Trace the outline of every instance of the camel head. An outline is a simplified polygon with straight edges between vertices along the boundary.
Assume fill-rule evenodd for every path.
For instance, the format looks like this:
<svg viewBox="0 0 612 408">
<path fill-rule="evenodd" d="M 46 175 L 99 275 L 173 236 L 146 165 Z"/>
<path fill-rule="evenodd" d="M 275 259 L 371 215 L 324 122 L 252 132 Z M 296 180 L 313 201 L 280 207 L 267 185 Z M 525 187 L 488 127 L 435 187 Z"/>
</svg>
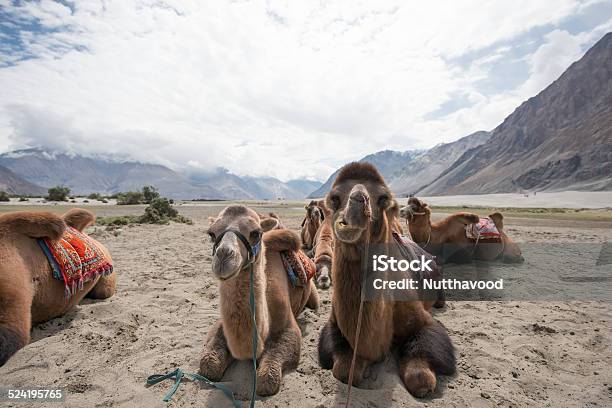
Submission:
<svg viewBox="0 0 612 408">
<path fill-rule="evenodd" d="M 340 171 L 330 191 L 326 197 L 325 205 L 332 212 L 332 222 L 334 234 L 338 240 L 346 244 L 357 244 L 363 241 L 366 237 L 375 242 L 387 230 L 396 215 L 397 210 L 396 203 L 391 192 L 380 173 L 372 164 L 354 162 L 344 166 Z"/>
<path fill-rule="evenodd" d="M 493 222 L 500 233 L 501 234 L 501 238 L 504 244 L 503 249 L 502 258 L 503 262 L 508 263 L 524 263 L 524 258 L 520 249 L 519 245 L 509 238 L 504 231 L 503 215 L 498 212 L 494 213 L 489 215 L 489 217 Z"/>
<path fill-rule="evenodd" d="M 408 220 L 408 221 L 412 221 L 415 217 L 424 216 L 431 216 L 431 210 L 428 205 L 428 204 L 422 201 L 415 197 L 410 197 L 408 201 L 406 206 L 402 207 L 400 211 L 400 216 Z"/>
<path fill-rule="evenodd" d="M 262 251 L 262 245 L 261 241 L 263 233 L 277 227 L 279 222 L 277 218 L 270 217 L 262 220 L 256 212 L 242 205 L 230 205 L 222 211 L 209 227 L 208 233 L 214 244 L 212 267 L 213 275 L 222 280 L 228 280 L 238 275 L 257 259 Z"/>
</svg>

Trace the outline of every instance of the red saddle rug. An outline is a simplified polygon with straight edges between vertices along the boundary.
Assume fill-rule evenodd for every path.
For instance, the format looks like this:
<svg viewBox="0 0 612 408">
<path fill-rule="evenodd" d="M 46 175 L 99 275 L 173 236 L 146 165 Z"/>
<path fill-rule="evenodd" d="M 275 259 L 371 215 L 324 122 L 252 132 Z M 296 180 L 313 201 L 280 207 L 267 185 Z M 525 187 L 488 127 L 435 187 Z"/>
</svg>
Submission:
<svg viewBox="0 0 612 408">
<path fill-rule="evenodd" d="M 292 287 L 299 286 L 306 286 L 311 278 L 316 274 L 316 267 L 312 259 L 308 257 L 301 251 L 282 251 L 280 253 L 283 264 L 287 272 Z"/>
<path fill-rule="evenodd" d="M 492 239 L 496 240 L 500 239 L 501 235 L 494 223 L 490 218 L 480 218 L 479 222 L 474 224 L 466 225 L 466 235 L 468 239 L 477 240 L 488 240 Z"/>
<path fill-rule="evenodd" d="M 112 262 L 104 253 L 99 245 L 90 237 L 72 227 L 67 227 L 62 237 L 56 241 L 45 238 L 36 239 L 48 260 L 53 272 L 53 277 L 65 284 L 65 296 L 70 297 L 83 287 L 84 283 L 97 277 L 109 275 L 113 270 Z"/>
</svg>

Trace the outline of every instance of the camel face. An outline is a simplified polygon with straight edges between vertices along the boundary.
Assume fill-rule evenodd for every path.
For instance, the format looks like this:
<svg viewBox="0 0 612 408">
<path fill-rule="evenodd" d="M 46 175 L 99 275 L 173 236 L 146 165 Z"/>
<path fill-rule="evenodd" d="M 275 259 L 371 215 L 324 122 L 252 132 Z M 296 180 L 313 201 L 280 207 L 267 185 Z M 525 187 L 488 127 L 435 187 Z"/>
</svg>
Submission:
<svg viewBox="0 0 612 408">
<path fill-rule="evenodd" d="M 366 231 L 370 229 L 376 234 L 378 227 L 385 223 L 387 218 L 386 214 L 393 203 L 391 192 L 385 184 L 372 180 L 345 179 L 335 185 L 328 195 L 326 204 L 333 212 L 333 227 L 334 235 L 341 241 L 348 244 L 356 244 L 363 240 Z"/>
<path fill-rule="evenodd" d="M 226 208 L 220 213 L 218 217 L 210 226 L 208 232 L 211 238 L 215 243 L 215 249 L 212 262 L 212 268 L 213 274 L 221 280 L 225 280 L 233 278 L 239 274 L 248 264 L 250 260 L 248 250 L 246 246 L 239 238 L 238 232 L 246 239 L 252 247 L 256 245 L 260 242 L 263 232 L 259 216 L 256 212 L 243 206 L 235 205 Z M 273 222 L 274 218 L 269 218 L 265 226 L 270 226 Z"/>
<path fill-rule="evenodd" d="M 410 220 L 416 215 L 421 215 L 430 213 L 431 211 L 426 203 L 422 201 L 415 197 L 410 197 L 408 201 L 406 206 L 401 208 L 400 213 L 400 217 Z"/>
</svg>

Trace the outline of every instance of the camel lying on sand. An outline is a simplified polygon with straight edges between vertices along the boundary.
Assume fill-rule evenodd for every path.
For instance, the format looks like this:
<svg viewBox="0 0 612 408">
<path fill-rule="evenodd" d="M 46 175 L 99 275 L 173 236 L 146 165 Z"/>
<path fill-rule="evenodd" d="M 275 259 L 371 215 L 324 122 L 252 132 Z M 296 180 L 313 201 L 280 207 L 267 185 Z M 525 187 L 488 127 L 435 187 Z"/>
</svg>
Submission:
<svg viewBox="0 0 612 408">
<path fill-rule="evenodd" d="M 67 225 L 81 231 L 95 222 L 95 216 L 88 211 L 81 209 L 71 209 L 63 217 L 47 212 L 12 212 L 0 216 L 0 367 L 20 349 L 29 343 L 31 326 L 63 315 L 81 301 L 85 296 L 96 299 L 105 299 L 115 294 L 116 277 L 115 273 L 105 276 L 99 276 L 83 284 L 83 288 L 66 299 L 64 284 L 53 277 L 51 267 L 35 238 L 49 238 L 57 241 L 62 235 Z M 110 253 L 98 242 L 100 248 L 110 260 Z"/>
<path fill-rule="evenodd" d="M 399 374 L 409 392 L 419 398 L 432 393 L 436 387 L 436 375 L 450 375 L 455 372 L 456 364 L 453 345 L 445 328 L 430 315 L 427 303 L 419 300 L 403 301 L 368 300 L 360 304 L 363 255 L 362 245 L 385 245 L 388 249 L 388 255 L 399 259 L 403 258 L 400 246 L 394 244 L 393 230 L 398 213 L 398 208 L 390 190 L 376 168 L 368 163 L 350 163 L 341 169 L 326 199 L 326 205 L 332 212 L 333 232 L 336 238 L 332 271 L 333 282 L 332 309 L 329 320 L 321 331 L 318 350 L 320 363 L 323 368 L 332 370 L 334 377 L 344 382 L 348 382 L 352 356 L 356 349 L 356 360 L 353 384 L 359 386 L 368 375 L 370 365 L 383 360 L 395 350 L 399 359 Z M 359 338 L 356 343 L 356 330 L 360 305 L 363 307 L 362 324 Z M 413 244 L 420 253 L 425 253 Z"/>
<path fill-rule="evenodd" d="M 219 280 L 221 318 L 209 333 L 200 363 L 200 373 L 213 381 L 220 381 L 232 360 L 250 360 L 252 356 L 252 322 L 249 302 L 250 268 L 253 267 L 256 310 L 256 323 L 258 336 L 257 357 L 258 361 L 256 394 L 263 396 L 275 395 L 280 389 L 283 371 L 298 366 L 301 344 L 301 332 L 295 319 L 306 306 L 317 309 L 319 302 L 317 291 L 311 279 L 306 286 L 292 287 L 280 256 L 280 251 L 300 251 L 301 243 L 298 233 L 285 229 L 276 229 L 279 221 L 272 217 L 263 219 L 254 211 L 242 205 L 232 205 L 225 208 L 209 228 L 209 234 L 216 244 L 212 264 L 212 271 Z"/>
<path fill-rule="evenodd" d="M 323 200 L 312 200 L 306 207 L 307 213 L 302 223 L 302 240 L 305 249 L 309 250 L 308 255 L 313 258 L 316 266 L 316 286 L 325 290 L 331 286 L 331 269 L 333 257 L 333 249 L 334 241 L 331 222 L 330 213 Z"/>
<path fill-rule="evenodd" d="M 474 259 L 489 261 L 500 259 L 507 263 L 524 262 L 519 246 L 508 237 L 503 228 L 503 215 L 497 212 L 489 215 L 499 233 L 499 238 L 494 240 L 486 239 L 476 240 L 468 238 L 466 234 L 466 226 L 480 222 L 480 218 L 477 214 L 462 212 L 455 213 L 435 223 L 431 223 L 431 210 L 427 204 L 415 197 L 411 197 L 408 201 L 407 206 L 402 208 L 400 214 L 408 223 L 410 233 L 414 240 L 429 252 L 441 258 L 445 261 L 456 262 L 465 262 Z"/>
</svg>

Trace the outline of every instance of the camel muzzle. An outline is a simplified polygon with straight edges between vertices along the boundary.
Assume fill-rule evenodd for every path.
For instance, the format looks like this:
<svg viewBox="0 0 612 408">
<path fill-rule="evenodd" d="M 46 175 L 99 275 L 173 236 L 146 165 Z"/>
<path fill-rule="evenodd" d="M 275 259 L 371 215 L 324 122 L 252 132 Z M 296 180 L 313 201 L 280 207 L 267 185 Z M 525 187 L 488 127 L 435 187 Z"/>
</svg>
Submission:
<svg viewBox="0 0 612 408">
<path fill-rule="evenodd" d="M 339 214 L 334 224 L 334 228 L 336 235 L 340 241 L 347 243 L 354 243 L 360 239 L 364 231 L 368 228 L 371 217 L 372 210 L 370 204 L 369 194 L 363 185 L 357 184 L 352 189 L 346 206 Z"/>
<path fill-rule="evenodd" d="M 239 231 L 230 229 L 223 232 L 217 239 L 213 247 L 212 271 L 220 280 L 226 280 L 235 276 L 242 270 L 254 262 L 260 247 L 260 242 L 252 246 L 244 236 Z M 241 243 L 246 251 L 246 257 L 241 250 Z"/>
</svg>

